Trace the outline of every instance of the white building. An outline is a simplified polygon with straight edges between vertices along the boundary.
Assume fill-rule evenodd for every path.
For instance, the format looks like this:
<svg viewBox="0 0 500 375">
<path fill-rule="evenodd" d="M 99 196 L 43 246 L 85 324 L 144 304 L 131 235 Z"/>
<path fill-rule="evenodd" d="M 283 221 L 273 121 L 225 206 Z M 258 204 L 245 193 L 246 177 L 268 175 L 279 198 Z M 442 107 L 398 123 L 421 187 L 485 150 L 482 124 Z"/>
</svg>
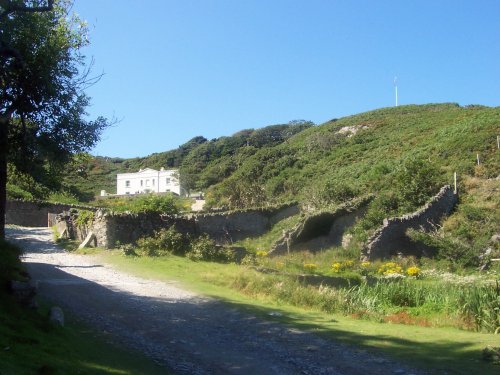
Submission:
<svg viewBox="0 0 500 375">
<path fill-rule="evenodd" d="M 129 173 L 117 174 L 117 195 L 131 195 L 145 193 L 150 193 L 154 192 L 159 193 L 171 192 L 181 196 L 181 187 L 177 170 L 166 170 L 163 168 L 159 171 L 149 168 L 139 170 L 137 173 Z"/>
</svg>

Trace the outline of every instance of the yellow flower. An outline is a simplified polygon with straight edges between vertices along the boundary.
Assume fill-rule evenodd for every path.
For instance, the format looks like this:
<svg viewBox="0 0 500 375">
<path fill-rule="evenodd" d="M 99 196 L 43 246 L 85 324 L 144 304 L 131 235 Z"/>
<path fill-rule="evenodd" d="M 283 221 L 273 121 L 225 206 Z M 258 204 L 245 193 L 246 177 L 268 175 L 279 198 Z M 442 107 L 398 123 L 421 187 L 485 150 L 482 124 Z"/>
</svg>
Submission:
<svg viewBox="0 0 500 375">
<path fill-rule="evenodd" d="M 402 274 L 402 267 L 396 263 L 394 262 L 387 262 L 383 264 L 382 264 L 378 270 L 379 275 L 380 274 L 386 275 L 397 274 Z"/>
<path fill-rule="evenodd" d="M 333 272 L 340 272 L 342 270 L 342 266 L 341 263 L 337 262 L 336 262 L 332 264 L 332 268 Z"/>
<path fill-rule="evenodd" d="M 261 251 L 257 251 L 256 254 L 259 257 L 267 257 L 268 255 L 269 254 L 265 251 L 259 250 Z"/>
<path fill-rule="evenodd" d="M 346 260 L 348 261 L 345 261 L 343 265 L 345 269 L 353 267 L 354 263 L 354 261 L 350 260 Z"/>
<path fill-rule="evenodd" d="M 418 277 L 420 275 L 421 271 L 421 269 L 415 266 L 411 266 L 413 267 L 409 267 L 406 272 L 408 276 L 414 277 Z"/>
<path fill-rule="evenodd" d="M 367 261 L 365 261 L 361 263 L 361 267 L 366 268 L 368 268 L 369 267 L 371 263 Z"/>
</svg>

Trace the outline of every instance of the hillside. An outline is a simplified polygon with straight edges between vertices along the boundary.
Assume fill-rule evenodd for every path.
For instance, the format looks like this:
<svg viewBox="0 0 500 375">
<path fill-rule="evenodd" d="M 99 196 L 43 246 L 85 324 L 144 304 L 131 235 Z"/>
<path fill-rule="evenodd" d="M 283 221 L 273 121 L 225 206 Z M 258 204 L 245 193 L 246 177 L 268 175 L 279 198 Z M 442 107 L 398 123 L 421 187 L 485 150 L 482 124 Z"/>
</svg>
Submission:
<svg viewBox="0 0 500 375">
<path fill-rule="evenodd" d="M 222 183 L 211 187 L 210 194 L 213 204 L 244 207 L 253 202 L 248 202 L 237 196 L 242 190 L 257 189 L 260 197 L 258 203 L 271 202 L 276 203 L 296 199 L 316 204 L 318 200 L 325 204 L 335 199 L 337 194 L 360 195 L 393 190 L 396 176 L 403 165 L 413 159 L 420 161 L 435 172 L 436 184 L 451 183 L 453 172 L 457 172 L 459 176 L 476 175 L 483 177 L 497 177 L 500 173 L 500 158 L 496 142 L 500 120 L 500 109 L 476 106 L 460 107 L 455 104 L 404 106 L 377 110 L 328 122 L 322 125 L 303 131 L 286 142 L 271 149 L 261 150 L 245 160 L 235 173 Z M 481 166 L 476 168 L 476 154 L 480 154 Z"/>
<path fill-rule="evenodd" d="M 311 207 L 321 207 L 335 204 L 346 199 L 370 193 L 389 195 L 380 203 L 386 212 L 404 212 L 420 204 L 440 185 L 452 182 L 453 171 L 461 178 L 466 175 L 489 178 L 500 175 L 499 158 L 496 142 L 500 120 L 500 109 L 477 106 L 460 107 L 456 104 L 429 104 L 386 108 L 338 119 L 316 126 L 309 122 L 299 121 L 257 129 L 243 130 L 231 136 L 208 140 L 201 136 L 192 139 L 176 149 L 139 158 L 126 159 L 102 157 L 84 157 L 67 167 L 63 185 L 65 189 L 82 200 L 89 201 L 103 189 L 114 193 L 116 173 L 137 171 L 141 168 L 179 168 L 184 185 L 189 189 L 206 191 L 210 207 L 242 208 L 295 201 L 299 201 Z M 407 200 L 396 202 L 391 197 L 397 187 Z M 481 166 L 476 165 L 476 154 L 480 154 Z"/>
<path fill-rule="evenodd" d="M 272 125 L 258 129 L 248 129 L 240 131 L 232 135 L 209 140 L 201 136 L 195 137 L 176 149 L 154 154 L 144 157 L 126 159 L 120 158 L 98 157 L 89 157 L 76 168 L 68 168 L 65 178 L 65 185 L 76 195 L 85 200 L 91 200 L 93 196 L 99 195 L 101 188 L 112 193 L 116 193 L 116 173 L 135 172 L 142 168 L 180 168 L 184 186 L 190 190 L 203 190 L 229 176 L 241 164 L 242 160 L 260 150 L 274 147 L 284 142 L 294 135 L 314 125 L 311 121 L 298 120 L 285 124 Z"/>
</svg>

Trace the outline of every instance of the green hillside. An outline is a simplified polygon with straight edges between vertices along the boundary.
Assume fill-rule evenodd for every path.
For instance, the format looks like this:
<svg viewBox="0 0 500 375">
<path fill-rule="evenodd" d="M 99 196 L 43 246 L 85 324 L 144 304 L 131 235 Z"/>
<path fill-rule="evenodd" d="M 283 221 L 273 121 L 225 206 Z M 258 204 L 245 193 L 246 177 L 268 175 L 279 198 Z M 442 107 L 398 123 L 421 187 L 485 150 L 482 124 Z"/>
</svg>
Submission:
<svg viewBox="0 0 500 375">
<path fill-rule="evenodd" d="M 203 190 L 231 175 L 245 159 L 260 150 L 274 147 L 284 142 L 294 135 L 315 125 L 308 121 L 299 120 L 284 124 L 273 125 L 258 129 L 247 129 L 230 136 L 208 140 L 201 136 L 195 137 L 176 149 L 154 154 L 144 157 L 125 159 L 121 158 L 95 157 L 84 158 L 76 167 L 72 165 L 67 168 L 65 178 L 65 186 L 75 195 L 84 200 L 90 200 L 103 189 L 112 193 L 116 193 L 116 173 L 135 172 L 142 168 L 179 168 L 184 186 L 190 190 Z"/>
<path fill-rule="evenodd" d="M 144 157 L 127 159 L 103 157 L 80 156 L 65 169 L 61 190 L 88 202 L 103 189 L 114 194 L 116 173 L 137 171 L 141 168 L 179 168 L 183 185 L 190 190 L 201 190 L 207 192 L 209 207 L 243 208 L 295 201 L 317 208 L 335 204 L 354 197 L 375 193 L 381 197 L 377 203 L 386 214 L 407 211 L 419 205 L 441 185 L 452 182 L 453 171 L 462 179 L 465 175 L 488 178 L 500 175 L 499 154 L 496 143 L 500 121 L 500 109 L 481 106 L 460 107 L 456 104 L 430 104 L 385 108 L 330 121 L 317 126 L 305 120 L 255 129 L 243 130 L 230 136 L 209 140 L 201 136 L 195 137 L 176 149 Z M 43 189 L 43 181 L 38 181 L 38 185 L 16 175 L 11 181 L 11 195 L 23 195 L 23 189 L 29 190 L 31 185 L 38 188 L 31 194 L 36 198 L 47 198 L 50 189 Z M 475 165 L 477 153 L 480 157 L 480 166 Z"/>
<path fill-rule="evenodd" d="M 210 189 L 210 197 L 214 204 L 235 207 L 243 207 L 249 204 L 238 197 L 239 192 L 248 189 L 258 190 L 260 195 L 259 203 L 277 203 L 289 200 L 326 204 L 335 199 L 335 194 L 360 195 L 393 190 L 402 165 L 413 159 L 419 160 L 435 172 L 436 184 L 451 183 L 453 171 L 460 176 L 477 174 L 482 177 L 497 177 L 500 173 L 500 158 L 496 143 L 500 120 L 500 109 L 477 106 L 461 107 L 455 104 L 430 105 L 404 106 L 377 110 L 328 122 L 301 132 L 284 143 L 271 149 L 260 150 L 247 159 L 231 177 Z M 476 168 L 476 154 L 480 154 L 481 166 Z"/>
</svg>

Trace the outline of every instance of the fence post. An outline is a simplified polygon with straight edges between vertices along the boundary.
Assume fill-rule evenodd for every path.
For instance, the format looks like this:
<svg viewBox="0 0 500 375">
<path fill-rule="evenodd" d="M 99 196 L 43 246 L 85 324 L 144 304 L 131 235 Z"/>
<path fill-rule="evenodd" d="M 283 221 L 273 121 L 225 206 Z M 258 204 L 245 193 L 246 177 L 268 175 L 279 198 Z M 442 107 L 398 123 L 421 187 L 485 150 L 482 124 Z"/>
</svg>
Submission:
<svg viewBox="0 0 500 375">
<path fill-rule="evenodd" d="M 454 172 L 454 192 L 456 195 L 458 191 L 457 182 L 457 172 Z"/>
</svg>

